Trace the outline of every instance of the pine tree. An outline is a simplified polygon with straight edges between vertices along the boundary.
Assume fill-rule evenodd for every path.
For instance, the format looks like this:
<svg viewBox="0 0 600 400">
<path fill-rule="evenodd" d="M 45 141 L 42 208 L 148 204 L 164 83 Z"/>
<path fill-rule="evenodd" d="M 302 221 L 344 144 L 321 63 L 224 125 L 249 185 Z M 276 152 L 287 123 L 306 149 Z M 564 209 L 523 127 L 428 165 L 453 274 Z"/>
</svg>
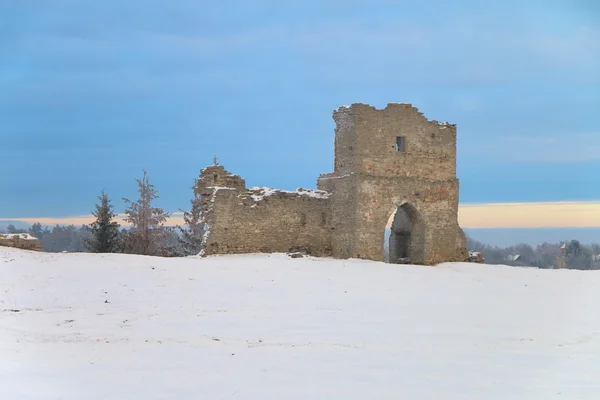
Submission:
<svg viewBox="0 0 600 400">
<path fill-rule="evenodd" d="M 202 241 L 205 230 L 202 209 L 201 199 L 199 194 L 195 193 L 191 203 L 191 212 L 181 210 L 184 214 L 185 227 L 177 226 L 181 233 L 180 240 L 183 250 L 185 256 L 199 254 L 202 248 Z"/>
<path fill-rule="evenodd" d="M 138 185 L 139 199 L 134 202 L 125 198 L 122 199 L 129 205 L 125 212 L 126 218 L 124 220 L 132 225 L 126 236 L 125 247 L 125 252 L 134 254 L 149 255 L 160 255 L 168 235 L 164 225 L 171 213 L 165 212 L 162 208 L 152 207 L 153 200 L 159 198 L 157 191 L 154 185 L 150 183 L 148 175 L 144 168 L 142 178 L 137 178 L 136 181 Z"/>
<path fill-rule="evenodd" d="M 176 228 L 172 227 L 165 227 L 166 236 L 165 245 L 160 254 L 166 257 L 181 257 L 187 255 L 183 249 L 183 246 Z"/>
<path fill-rule="evenodd" d="M 112 253 L 119 252 L 120 246 L 119 229 L 120 225 L 114 220 L 115 214 L 109 198 L 104 189 L 98 198 L 101 202 L 95 205 L 96 210 L 92 214 L 97 218 L 89 227 L 90 236 L 84 240 L 85 246 L 90 252 L 97 253 Z"/>
<path fill-rule="evenodd" d="M 565 253 L 566 263 L 568 268 L 579 269 L 592 269 L 592 254 L 591 250 L 586 248 L 582 246 L 578 240 L 571 240 L 567 245 Z"/>
<path fill-rule="evenodd" d="M 41 240 L 43 240 L 43 236 L 44 232 L 42 226 L 39 222 L 35 222 L 29 229 L 29 234 Z"/>
<path fill-rule="evenodd" d="M 27 230 L 20 229 L 16 228 L 14 224 L 9 224 L 6 229 L 8 234 L 14 234 L 27 233 Z"/>
</svg>

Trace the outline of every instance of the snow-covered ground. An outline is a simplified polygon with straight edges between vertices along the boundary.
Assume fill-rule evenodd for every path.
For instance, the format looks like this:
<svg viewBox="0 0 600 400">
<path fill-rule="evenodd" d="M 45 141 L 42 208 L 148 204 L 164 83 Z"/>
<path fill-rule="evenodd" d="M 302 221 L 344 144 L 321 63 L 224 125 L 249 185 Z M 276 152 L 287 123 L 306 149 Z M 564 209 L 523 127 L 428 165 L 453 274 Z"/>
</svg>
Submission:
<svg viewBox="0 0 600 400">
<path fill-rule="evenodd" d="M 47 254 L 0 247 L 0 399 L 329 399 L 600 399 L 600 271 L 541 270 L 471 264 L 448 264 L 435 267 L 398 266 L 356 260 L 290 259 L 283 255 L 251 255 L 206 258 L 170 259 L 121 255 Z"/>
</svg>

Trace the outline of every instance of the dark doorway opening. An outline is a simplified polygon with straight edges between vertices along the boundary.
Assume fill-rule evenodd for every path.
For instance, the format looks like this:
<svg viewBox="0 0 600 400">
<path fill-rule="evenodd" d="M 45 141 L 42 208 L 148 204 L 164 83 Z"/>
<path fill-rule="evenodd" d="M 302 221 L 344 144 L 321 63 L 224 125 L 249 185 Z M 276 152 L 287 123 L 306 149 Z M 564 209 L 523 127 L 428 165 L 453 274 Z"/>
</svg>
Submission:
<svg viewBox="0 0 600 400">
<path fill-rule="evenodd" d="M 424 260 L 424 228 L 421 217 L 417 210 L 409 204 L 406 203 L 397 208 L 390 219 L 391 223 L 386 230 L 386 242 L 384 248 L 387 252 L 384 256 L 386 262 L 397 264 L 421 264 Z"/>
</svg>

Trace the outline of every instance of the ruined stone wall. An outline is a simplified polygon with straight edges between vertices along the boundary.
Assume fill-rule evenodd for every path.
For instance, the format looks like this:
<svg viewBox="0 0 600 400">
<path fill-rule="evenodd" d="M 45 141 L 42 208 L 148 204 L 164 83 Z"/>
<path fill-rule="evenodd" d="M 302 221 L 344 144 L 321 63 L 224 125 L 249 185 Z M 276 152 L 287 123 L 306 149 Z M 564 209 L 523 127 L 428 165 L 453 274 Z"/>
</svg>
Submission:
<svg viewBox="0 0 600 400">
<path fill-rule="evenodd" d="M 331 210 L 328 192 L 298 189 L 294 192 L 275 190 L 268 188 L 258 188 L 246 189 L 242 179 L 225 171 L 222 167 L 214 166 L 203 170 L 195 190 L 202 195 L 203 205 L 207 227 L 204 243 L 203 255 L 219 254 L 294 252 L 299 251 L 318 256 L 331 256 Z"/>
<path fill-rule="evenodd" d="M 28 234 L 0 234 L 0 246 L 19 248 L 19 249 L 35 251 L 42 251 L 41 241 L 38 239 Z"/>
<path fill-rule="evenodd" d="M 204 197 L 209 198 L 214 188 L 223 187 L 244 190 L 246 185 L 245 180 L 239 176 L 226 171 L 224 167 L 220 165 L 212 165 L 201 170 L 200 176 L 196 183 L 195 190 L 196 194 L 207 195 Z"/>
<path fill-rule="evenodd" d="M 213 209 L 208 221 L 209 231 L 205 246 L 205 254 L 226 254 L 268 252 L 289 252 L 302 251 L 315 256 L 331 256 L 331 217 L 329 199 L 323 195 L 313 196 L 311 191 L 306 194 L 277 191 L 268 191 L 264 189 L 243 191 L 224 189 L 220 189 L 215 192 L 212 205 Z"/>
<path fill-rule="evenodd" d="M 331 238 L 332 254 L 338 258 L 349 258 L 353 257 L 353 248 L 356 238 L 356 221 L 357 217 L 356 200 L 356 178 L 355 174 L 349 173 L 350 174 L 340 176 L 335 174 L 322 175 L 318 181 L 318 188 L 331 193 L 330 197 L 331 217 L 332 221 Z"/>
<path fill-rule="evenodd" d="M 356 151 L 357 140 L 355 127 L 353 110 L 349 107 L 343 106 L 334 111 L 333 118 L 336 124 L 335 131 L 334 154 L 334 174 L 345 175 L 356 171 Z"/>
<path fill-rule="evenodd" d="M 336 150 L 338 170 L 342 173 L 355 172 L 363 172 L 376 175 L 419 178 L 433 180 L 456 179 L 456 126 L 445 122 L 430 121 L 416 108 L 409 104 L 390 104 L 384 109 L 377 109 L 371 106 L 362 104 L 354 104 L 350 107 L 342 107 L 334 111 L 334 119 L 337 125 L 335 146 L 342 150 Z M 405 138 L 406 148 L 404 152 L 396 152 L 396 138 L 400 136 Z"/>
</svg>

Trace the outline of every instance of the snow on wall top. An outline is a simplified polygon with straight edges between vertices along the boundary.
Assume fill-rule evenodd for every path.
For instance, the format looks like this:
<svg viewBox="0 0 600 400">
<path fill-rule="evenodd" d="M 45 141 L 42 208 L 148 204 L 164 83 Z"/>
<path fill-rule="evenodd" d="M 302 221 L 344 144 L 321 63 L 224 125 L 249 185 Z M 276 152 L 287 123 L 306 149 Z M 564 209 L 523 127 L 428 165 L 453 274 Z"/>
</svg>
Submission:
<svg viewBox="0 0 600 400">
<path fill-rule="evenodd" d="M 39 240 L 39 239 L 27 233 L 8 234 L 4 234 L 0 233 L 0 239 L 15 239 L 15 238 L 23 240 Z"/>
<path fill-rule="evenodd" d="M 347 105 L 346 105 L 342 105 L 336 109 L 335 108 L 335 112 L 341 111 L 344 110 L 349 109 L 352 107 Z"/>
<path fill-rule="evenodd" d="M 248 190 L 252 193 L 250 197 L 256 201 L 260 201 L 267 197 L 279 194 L 284 194 L 300 196 L 304 196 L 313 198 L 326 199 L 330 197 L 330 193 L 325 191 L 319 190 L 305 189 L 299 188 L 295 191 L 290 191 L 275 189 L 268 187 L 253 187 Z"/>
<path fill-rule="evenodd" d="M 206 188 L 211 189 L 212 189 L 216 191 L 221 190 L 235 190 L 235 188 L 220 186 L 209 186 Z"/>
</svg>

